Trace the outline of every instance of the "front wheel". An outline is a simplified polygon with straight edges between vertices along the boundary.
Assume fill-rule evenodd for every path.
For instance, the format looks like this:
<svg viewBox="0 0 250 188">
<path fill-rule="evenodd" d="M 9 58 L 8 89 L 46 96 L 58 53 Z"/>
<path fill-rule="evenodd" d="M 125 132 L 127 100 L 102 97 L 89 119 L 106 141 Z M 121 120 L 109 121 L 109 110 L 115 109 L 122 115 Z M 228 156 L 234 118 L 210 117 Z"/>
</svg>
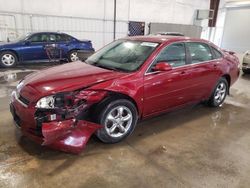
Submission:
<svg viewBox="0 0 250 188">
<path fill-rule="evenodd" d="M 6 52 L 2 52 L 0 55 L 0 63 L 2 67 L 11 68 L 11 67 L 15 67 L 17 63 L 17 57 L 14 53 L 9 51 L 4 51 Z"/>
<path fill-rule="evenodd" d="M 220 106 L 224 101 L 228 92 L 229 88 L 227 80 L 223 77 L 221 78 L 220 78 L 210 98 L 208 102 L 209 106 L 216 107 Z"/>
<path fill-rule="evenodd" d="M 111 102 L 103 107 L 98 118 L 98 123 L 103 124 L 103 128 L 98 130 L 96 134 L 99 139 L 105 143 L 115 143 L 120 141 L 132 133 L 136 125 L 138 117 L 137 112 L 137 110 L 134 104 L 128 100 L 124 99 L 120 99 Z"/>
</svg>

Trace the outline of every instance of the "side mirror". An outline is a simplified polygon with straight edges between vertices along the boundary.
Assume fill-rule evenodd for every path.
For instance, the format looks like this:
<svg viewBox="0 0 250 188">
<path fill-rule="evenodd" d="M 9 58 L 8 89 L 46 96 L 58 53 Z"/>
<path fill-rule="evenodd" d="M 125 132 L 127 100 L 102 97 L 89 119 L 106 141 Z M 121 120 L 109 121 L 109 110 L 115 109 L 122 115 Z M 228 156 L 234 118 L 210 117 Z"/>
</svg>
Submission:
<svg viewBox="0 0 250 188">
<path fill-rule="evenodd" d="M 172 66 L 170 65 L 166 62 L 158 62 L 155 66 L 154 68 L 153 66 L 153 70 L 156 71 L 168 71 L 172 70 Z"/>
<path fill-rule="evenodd" d="M 24 42 L 25 45 L 30 45 L 32 43 L 28 40 L 27 40 L 25 41 Z"/>
</svg>

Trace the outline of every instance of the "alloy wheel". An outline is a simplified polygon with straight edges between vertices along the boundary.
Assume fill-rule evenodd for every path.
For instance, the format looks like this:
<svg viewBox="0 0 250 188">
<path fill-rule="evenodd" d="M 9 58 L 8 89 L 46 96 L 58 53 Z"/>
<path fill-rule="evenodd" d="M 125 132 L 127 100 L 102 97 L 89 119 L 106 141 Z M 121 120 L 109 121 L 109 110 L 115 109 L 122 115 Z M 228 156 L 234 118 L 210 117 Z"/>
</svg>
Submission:
<svg viewBox="0 0 250 188">
<path fill-rule="evenodd" d="M 133 117 L 131 110 L 125 106 L 118 106 L 114 108 L 107 114 L 105 121 L 104 126 L 108 135 L 115 138 L 120 137 L 126 134 L 131 126 L 132 125 Z"/>
<path fill-rule="evenodd" d="M 222 83 L 219 83 L 216 89 L 214 97 L 215 102 L 219 104 L 220 103 L 223 101 L 226 95 L 227 90 L 226 87 L 225 83 L 224 82 L 220 82 Z"/>
<path fill-rule="evenodd" d="M 72 62 L 80 60 L 79 59 L 78 55 L 77 57 L 77 52 L 72 52 L 70 55 L 70 59 Z"/>
<path fill-rule="evenodd" d="M 11 54 L 4 54 L 1 59 L 1 62 L 6 66 L 13 66 L 11 65 L 15 64 L 15 57 Z"/>
</svg>

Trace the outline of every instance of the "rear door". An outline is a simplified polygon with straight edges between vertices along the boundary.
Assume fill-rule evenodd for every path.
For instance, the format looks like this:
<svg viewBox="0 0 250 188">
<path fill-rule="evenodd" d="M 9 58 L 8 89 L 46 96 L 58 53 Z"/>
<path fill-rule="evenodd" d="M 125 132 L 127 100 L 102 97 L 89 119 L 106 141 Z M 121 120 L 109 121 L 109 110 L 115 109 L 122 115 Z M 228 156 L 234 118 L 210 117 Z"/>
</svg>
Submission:
<svg viewBox="0 0 250 188">
<path fill-rule="evenodd" d="M 61 58 L 67 58 L 67 55 L 69 51 L 71 39 L 72 39 L 71 37 L 65 34 L 56 34 L 56 42 L 58 47 L 61 51 Z"/>
<path fill-rule="evenodd" d="M 193 91 L 193 100 L 199 101 L 203 99 L 207 99 L 209 96 L 218 79 L 220 74 L 218 71 L 217 66 L 220 62 L 221 59 L 215 57 L 211 50 L 211 48 L 208 44 L 200 42 L 186 42 L 187 54 L 188 52 L 190 68 L 190 73 L 192 76 L 192 81 L 196 86 L 196 91 Z"/>
<path fill-rule="evenodd" d="M 187 63 L 187 53 L 185 47 L 185 43 L 177 43 L 171 44 L 165 47 L 158 55 L 152 64 L 149 68 L 144 77 L 144 115 L 147 116 L 180 106 L 192 101 L 193 97 L 192 92 L 197 92 L 197 86 L 193 82 L 192 71 Z M 159 72 L 152 69 L 158 62 L 163 62 L 163 61 L 171 65 L 173 69 L 169 71 Z"/>
</svg>

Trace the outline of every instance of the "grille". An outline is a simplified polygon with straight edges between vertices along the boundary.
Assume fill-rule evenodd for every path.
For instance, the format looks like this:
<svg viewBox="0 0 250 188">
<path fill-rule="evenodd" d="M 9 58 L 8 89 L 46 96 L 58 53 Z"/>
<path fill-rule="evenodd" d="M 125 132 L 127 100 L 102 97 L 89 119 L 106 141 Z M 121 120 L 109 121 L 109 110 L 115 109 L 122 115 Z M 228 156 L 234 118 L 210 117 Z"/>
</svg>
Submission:
<svg viewBox="0 0 250 188">
<path fill-rule="evenodd" d="M 29 100 L 20 95 L 19 94 L 19 98 L 18 99 L 22 102 L 27 105 L 29 105 L 30 101 L 29 103 Z"/>
</svg>

